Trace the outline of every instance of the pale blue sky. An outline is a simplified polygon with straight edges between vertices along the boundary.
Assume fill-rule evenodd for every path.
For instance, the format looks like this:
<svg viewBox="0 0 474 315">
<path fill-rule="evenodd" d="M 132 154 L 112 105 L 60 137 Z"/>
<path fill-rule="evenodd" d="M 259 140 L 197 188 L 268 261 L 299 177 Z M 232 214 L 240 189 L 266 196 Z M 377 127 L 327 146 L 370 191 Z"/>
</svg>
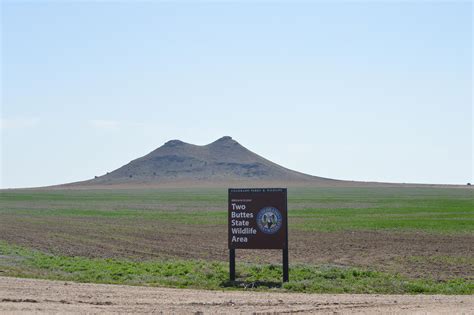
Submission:
<svg viewBox="0 0 474 315">
<path fill-rule="evenodd" d="M 340 179 L 372 181 L 463 184 L 473 180 L 472 119 L 472 2 L 420 3 L 374 2 L 356 3 L 330 2 L 228 3 L 144 2 L 140 3 L 82 2 L 71 3 L 2 1 L 2 8 L 1 188 L 48 185 L 88 179 L 119 167 L 172 139 L 198 144 L 206 144 L 228 134 L 253 151 L 288 168 L 315 175 Z"/>
</svg>

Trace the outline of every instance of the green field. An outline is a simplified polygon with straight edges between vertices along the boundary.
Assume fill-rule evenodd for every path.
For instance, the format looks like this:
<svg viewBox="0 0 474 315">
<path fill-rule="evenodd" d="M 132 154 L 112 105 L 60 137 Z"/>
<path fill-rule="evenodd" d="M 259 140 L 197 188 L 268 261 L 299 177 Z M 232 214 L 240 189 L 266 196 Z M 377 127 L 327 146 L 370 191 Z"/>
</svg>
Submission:
<svg viewBox="0 0 474 315">
<path fill-rule="evenodd" d="M 2 190 L 0 196 L 0 275 L 6 275 L 95 282 L 206 288 L 211 289 L 228 288 L 227 275 L 227 194 L 225 189 L 170 189 L 150 190 Z M 309 292 L 400 293 L 474 293 L 474 201 L 472 189 L 425 188 L 289 188 L 289 225 L 291 276 L 291 282 L 280 286 L 281 271 L 278 263 L 281 259 L 279 251 L 239 251 L 238 256 L 238 287 Z"/>
<path fill-rule="evenodd" d="M 321 231 L 352 230 L 374 230 L 387 229 L 423 231 L 439 233 L 472 233 L 474 229 L 474 207 L 473 191 L 465 189 L 381 188 L 365 189 L 351 189 L 331 188 L 311 189 L 295 188 L 289 195 L 289 213 L 291 228 L 298 230 Z M 36 217 L 47 216 L 62 217 L 106 217 L 132 219 L 136 217 L 187 224 L 226 224 L 226 193 L 222 190 L 176 190 L 146 191 L 139 190 L 111 191 L 57 191 L 53 192 L 31 191 L 5 191 L 1 192 L 0 214 Z"/>
</svg>

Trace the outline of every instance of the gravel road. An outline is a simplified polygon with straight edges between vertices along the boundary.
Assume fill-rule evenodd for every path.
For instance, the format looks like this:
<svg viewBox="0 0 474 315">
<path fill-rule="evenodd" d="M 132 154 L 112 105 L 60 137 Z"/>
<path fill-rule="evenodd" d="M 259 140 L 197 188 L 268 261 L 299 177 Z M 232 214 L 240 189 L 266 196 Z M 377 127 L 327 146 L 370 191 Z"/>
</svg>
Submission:
<svg viewBox="0 0 474 315">
<path fill-rule="evenodd" d="M 0 277 L 0 313 L 143 313 L 158 312 L 187 314 L 238 313 L 359 313 L 455 313 L 474 314 L 474 296 L 410 295 L 357 295 L 343 294 L 339 295 L 230 291 L 215 291 L 153 287 L 141 287 L 117 285 L 87 284 L 59 281 L 54 281 Z"/>
</svg>

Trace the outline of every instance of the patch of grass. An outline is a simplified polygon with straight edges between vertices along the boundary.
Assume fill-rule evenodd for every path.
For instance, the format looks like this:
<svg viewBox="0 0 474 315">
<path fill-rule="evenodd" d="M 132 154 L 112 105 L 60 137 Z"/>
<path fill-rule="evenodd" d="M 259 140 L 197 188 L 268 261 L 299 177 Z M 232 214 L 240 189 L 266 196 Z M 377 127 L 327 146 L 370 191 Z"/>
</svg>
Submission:
<svg viewBox="0 0 474 315">
<path fill-rule="evenodd" d="M 228 282 L 228 264 L 221 262 L 212 262 L 193 260 L 134 261 L 117 259 L 95 259 L 80 257 L 56 256 L 0 242 L 0 274 L 9 276 L 28 277 L 83 282 L 139 285 L 164 286 L 183 288 L 218 289 L 252 288 L 254 290 L 270 290 L 315 293 L 356 293 L 413 294 L 425 293 L 436 294 L 474 294 L 474 282 L 462 279 L 446 281 L 435 281 L 428 279 L 414 279 L 368 270 L 331 266 L 316 266 L 300 265 L 290 266 L 290 282 L 281 285 L 281 266 L 271 265 L 237 264 L 238 281 L 234 283 Z"/>
<path fill-rule="evenodd" d="M 460 207 L 450 205 L 440 206 L 434 202 L 432 207 L 414 207 L 413 205 L 401 208 L 393 207 L 362 209 L 310 209 L 294 210 L 290 213 L 289 220 L 291 227 L 299 230 L 312 231 L 368 230 L 391 230 L 414 231 L 423 231 L 433 233 L 470 233 L 474 232 L 474 209 L 471 203 L 467 201 Z"/>
<path fill-rule="evenodd" d="M 227 217 L 227 213 L 222 211 L 208 211 L 204 210 L 200 211 L 177 211 L 155 210 L 109 210 L 87 209 L 11 209 L 0 209 L 0 214 L 13 214 L 19 217 L 43 217 L 86 218 L 104 218 L 127 219 L 138 219 L 155 220 L 186 224 L 200 224 L 204 225 L 223 224 Z"/>
</svg>

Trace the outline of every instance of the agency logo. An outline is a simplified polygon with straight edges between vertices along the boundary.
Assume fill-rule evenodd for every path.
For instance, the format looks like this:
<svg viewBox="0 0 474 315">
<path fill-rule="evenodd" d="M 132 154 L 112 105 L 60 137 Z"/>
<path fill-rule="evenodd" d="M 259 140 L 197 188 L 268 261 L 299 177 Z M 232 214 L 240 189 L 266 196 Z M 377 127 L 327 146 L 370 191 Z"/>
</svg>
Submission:
<svg viewBox="0 0 474 315">
<path fill-rule="evenodd" d="M 281 228 L 282 224 L 282 216 L 280 212 L 277 208 L 273 207 L 267 207 L 260 209 L 256 217 L 257 221 L 257 224 L 259 228 L 263 233 L 268 234 L 273 234 L 277 232 Z"/>
</svg>

